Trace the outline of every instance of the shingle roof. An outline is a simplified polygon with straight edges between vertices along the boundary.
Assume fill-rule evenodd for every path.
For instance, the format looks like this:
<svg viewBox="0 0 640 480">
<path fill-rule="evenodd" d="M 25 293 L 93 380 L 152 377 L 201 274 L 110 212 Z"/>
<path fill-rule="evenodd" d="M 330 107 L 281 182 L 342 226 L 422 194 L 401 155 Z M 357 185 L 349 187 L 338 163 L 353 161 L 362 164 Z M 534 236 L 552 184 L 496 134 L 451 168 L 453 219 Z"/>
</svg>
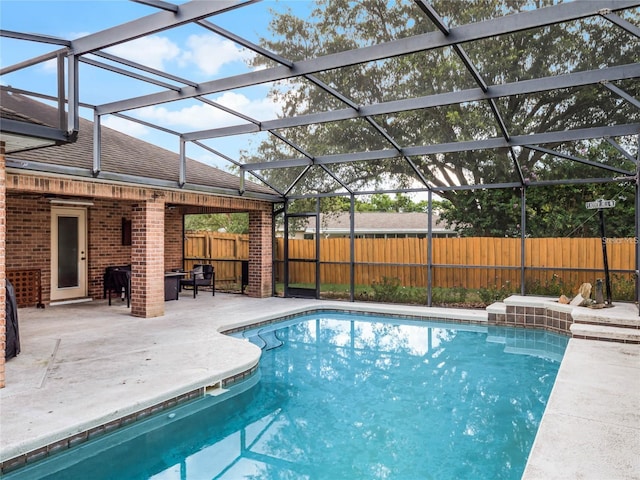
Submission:
<svg viewBox="0 0 640 480">
<path fill-rule="evenodd" d="M 179 156 L 175 153 L 115 130 L 102 126 L 101 131 L 102 148 L 101 163 L 101 171 L 160 180 L 179 182 Z M 31 161 L 78 168 L 91 169 L 93 165 L 93 122 L 80 118 L 79 134 L 76 142 L 63 145 L 11 154 L 14 158 Z M 3 108 L 0 114 L 16 114 L 51 126 L 57 123 L 57 109 L 25 96 L 2 91 L 1 103 Z M 191 159 L 187 159 L 186 178 L 187 183 L 234 190 L 240 190 L 240 177 Z M 274 190 L 247 180 L 244 188 L 250 192 L 276 195 Z"/>
<path fill-rule="evenodd" d="M 420 212 L 408 212 L 404 213 L 394 212 L 355 212 L 355 231 L 362 233 L 380 233 L 384 232 L 405 233 L 426 233 L 428 224 L 428 214 Z M 350 217 L 348 212 L 342 212 L 334 214 L 321 215 L 321 231 L 328 233 L 348 232 L 350 227 Z M 433 212 L 432 218 L 433 232 L 454 232 L 454 230 L 447 227 L 441 223 L 436 212 Z M 309 222 L 307 232 L 315 232 L 315 220 Z"/>
</svg>

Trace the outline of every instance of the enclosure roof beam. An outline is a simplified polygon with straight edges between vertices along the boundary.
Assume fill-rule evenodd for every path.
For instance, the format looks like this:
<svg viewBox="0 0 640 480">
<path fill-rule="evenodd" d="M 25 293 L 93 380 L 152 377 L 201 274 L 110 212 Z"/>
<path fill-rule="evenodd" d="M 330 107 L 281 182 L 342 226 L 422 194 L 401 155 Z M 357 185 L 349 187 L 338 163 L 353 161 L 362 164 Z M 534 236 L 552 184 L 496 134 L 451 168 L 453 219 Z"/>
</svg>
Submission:
<svg viewBox="0 0 640 480">
<path fill-rule="evenodd" d="M 150 6 L 164 10 L 173 12 L 177 13 L 180 7 L 177 5 L 160 0 L 130 0 L 134 2 Z"/>
<path fill-rule="evenodd" d="M 391 193 L 410 193 L 427 192 L 428 188 L 406 188 L 408 189 L 372 190 L 368 190 L 354 191 L 353 193 L 341 192 L 322 192 L 309 194 L 291 195 L 287 197 L 290 200 L 310 198 L 358 195 L 367 195 Z M 483 190 L 513 188 L 521 188 L 520 182 L 502 182 L 504 183 L 461 185 L 439 186 L 432 186 L 432 192 L 437 193 L 451 191 L 464 191 Z M 580 184 L 603 183 L 612 183 L 625 181 L 617 178 L 592 178 L 590 179 L 562 179 L 531 182 L 527 187 L 540 187 L 557 185 Z"/>
<path fill-rule="evenodd" d="M 633 24 L 627 21 L 612 13 L 607 13 L 602 16 L 619 27 L 625 30 L 636 37 L 640 38 L 640 28 Z"/>
<path fill-rule="evenodd" d="M 571 155 L 541 147 L 534 145 L 523 145 L 523 147 L 532 150 L 539 151 L 539 152 L 557 157 L 567 159 L 576 162 L 610 171 L 621 174 L 626 175 L 632 175 L 632 172 L 622 169 L 614 167 L 597 162 L 592 161 Z"/>
<path fill-rule="evenodd" d="M 226 155 L 198 141 L 191 142 L 192 143 L 224 159 L 237 166 L 241 166 L 241 163 Z M 280 195 L 283 196 L 284 194 L 281 190 L 275 187 L 268 181 L 262 176 L 255 172 L 249 172 L 256 178 L 267 186 L 272 189 Z"/>
<path fill-rule="evenodd" d="M 637 160 L 621 146 L 612 138 L 607 136 L 606 141 L 611 145 L 618 151 L 626 158 L 630 161 L 635 164 L 637 163 Z M 633 176 L 636 173 L 632 173 Z M 640 141 L 640 137 L 639 135 L 639 139 Z"/>
<path fill-rule="evenodd" d="M 177 12 L 167 11 L 162 11 L 76 39 L 71 42 L 72 54 L 81 55 L 139 38 L 148 35 L 176 27 L 227 11 L 255 2 L 255 0 L 219 0 L 215 2 L 194 0 L 180 5 Z"/>
<path fill-rule="evenodd" d="M 144 76 L 140 74 L 95 60 L 85 57 L 79 57 L 80 62 L 118 74 L 139 80 L 162 87 L 168 89 L 179 91 L 181 87 L 174 85 L 149 77 Z"/>
<path fill-rule="evenodd" d="M 634 97 L 615 85 L 614 85 L 607 81 L 601 83 L 608 89 L 631 104 L 638 109 L 640 109 L 640 102 Z"/>
<path fill-rule="evenodd" d="M 169 91 L 156 93 L 105 104 L 98 107 L 98 113 L 102 114 L 138 108 L 239 88 L 296 77 L 319 72 L 453 45 L 560 23 L 596 15 L 604 8 L 620 10 L 638 5 L 638 0 L 600 0 L 596 1 L 564 3 L 544 8 L 519 13 L 453 28 L 446 37 L 439 32 L 433 32 L 348 51 L 341 52 L 294 63 L 292 67 L 280 66 L 201 83 L 198 88 L 186 87 L 180 92 Z M 180 11 L 189 6 L 193 11 L 181 16 L 181 21 L 170 22 L 174 15 L 169 12 L 160 12 L 148 17 L 73 41 L 73 49 L 76 54 L 86 53 L 186 22 L 183 18 L 199 19 L 238 5 L 233 2 L 214 2 L 219 9 L 211 9 L 212 2 L 195 1 L 180 6 Z M 205 7 L 199 12 L 194 5 L 209 5 L 209 13 Z"/>
<path fill-rule="evenodd" d="M 7 38 L 11 38 L 19 40 L 32 41 L 42 43 L 46 43 L 60 45 L 67 47 L 71 47 L 72 43 L 71 41 L 51 36 L 36 34 L 18 32 L 7 30 L 0 30 L 0 36 Z"/>
<path fill-rule="evenodd" d="M 180 135 L 180 133 L 174 130 L 163 127 L 156 124 L 139 119 L 125 114 L 119 113 L 114 113 L 110 115 L 112 115 L 138 124 L 164 132 L 169 134 L 176 135 L 178 138 Z"/>
<path fill-rule="evenodd" d="M 59 54 L 66 54 L 68 50 L 66 49 L 59 49 L 24 61 L 10 66 L 5 67 L 0 70 L 0 75 L 5 75 L 37 64 L 57 58 Z"/>
<path fill-rule="evenodd" d="M 556 143 L 613 136 L 635 135 L 640 131 L 640 123 L 623 125 L 594 127 L 590 128 L 512 136 L 508 142 L 503 138 L 496 138 L 409 147 L 403 149 L 404 155 L 415 156 L 451 153 L 466 151 L 507 148 L 514 146 L 530 147 L 531 145 Z M 315 164 L 328 164 L 385 159 L 398 157 L 398 152 L 394 149 L 368 151 L 315 157 Z M 295 167 L 309 165 L 310 161 L 306 159 L 289 159 L 243 164 L 240 168 L 244 170 L 256 170 Z"/>
<path fill-rule="evenodd" d="M 247 124 L 185 133 L 185 138 L 190 140 L 231 136 L 270 130 L 296 127 L 329 122 L 422 109 L 510 96 L 537 93 L 551 90 L 583 86 L 603 82 L 640 77 L 640 64 L 635 63 L 598 70 L 586 71 L 492 86 L 485 93 L 480 87 L 460 91 L 386 102 L 358 107 L 358 111 L 351 108 L 303 115 L 295 117 L 262 121 L 259 126 Z"/>
<path fill-rule="evenodd" d="M 215 33 L 244 47 L 270 59 L 280 64 L 291 68 L 294 64 L 289 60 L 247 40 L 207 20 L 201 20 L 196 22 L 201 26 Z"/>
<path fill-rule="evenodd" d="M 206 20 L 201 20 L 198 23 L 208 29 L 255 52 L 281 64 L 290 67 L 294 66 L 292 62 L 272 52 L 250 42 Z M 323 90 L 355 110 L 359 111 L 359 106 L 354 102 L 339 92 L 335 89 L 319 79 L 314 75 L 304 75 L 303 77 Z M 297 151 L 313 161 L 313 157 L 307 152 L 297 145 L 285 138 L 283 135 L 272 129 L 267 131 Z M 400 152 L 401 148 L 397 144 L 371 117 L 365 117 L 368 122 L 388 141 Z M 428 186 L 428 183 L 422 174 L 408 157 L 404 157 L 424 184 Z M 323 167 L 324 171 L 328 174 L 344 188 L 350 191 L 346 185 L 338 179 L 336 175 L 325 167 Z M 259 125 L 260 122 L 249 120 L 252 124 Z"/>
<path fill-rule="evenodd" d="M 108 53 L 101 51 L 96 51 L 91 54 L 97 56 L 98 56 L 142 71 L 180 83 L 191 86 L 197 87 L 198 83 L 187 79 L 170 74 L 164 71 L 149 67 L 133 61 Z"/>
</svg>

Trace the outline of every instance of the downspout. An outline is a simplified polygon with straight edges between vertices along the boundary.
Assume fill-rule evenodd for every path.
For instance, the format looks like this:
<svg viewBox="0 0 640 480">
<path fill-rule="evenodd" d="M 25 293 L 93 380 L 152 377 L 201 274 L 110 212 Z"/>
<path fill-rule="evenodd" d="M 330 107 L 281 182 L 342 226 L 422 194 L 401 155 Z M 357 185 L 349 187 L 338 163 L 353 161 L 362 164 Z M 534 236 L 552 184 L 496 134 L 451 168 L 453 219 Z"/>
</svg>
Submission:
<svg viewBox="0 0 640 480">
<path fill-rule="evenodd" d="M 178 183 L 180 188 L 184 186 L 186 182 L 186 143 L 184 139 L 180 137 L 179 160 L 179 179 Z"/>
<path fill-rule="evenodd" d="M 93 162 L 92 173 L 93 177 L 98 177 L 99 173 L 100 175 L 101 167 L 101 117 L 94 108 L 94 110 L 93 141 Z"/>
<path fill-rule="evenodd" d="M 78 65 L 78 59 L 76 55 L 71 55 L 68 59 L 68 102 L 67 125 L 67 135 L 70 141 L 74 141 L 76 140 L 79 128 L 79 94 L 78 90 L 79 86 Z"/>
</svg>

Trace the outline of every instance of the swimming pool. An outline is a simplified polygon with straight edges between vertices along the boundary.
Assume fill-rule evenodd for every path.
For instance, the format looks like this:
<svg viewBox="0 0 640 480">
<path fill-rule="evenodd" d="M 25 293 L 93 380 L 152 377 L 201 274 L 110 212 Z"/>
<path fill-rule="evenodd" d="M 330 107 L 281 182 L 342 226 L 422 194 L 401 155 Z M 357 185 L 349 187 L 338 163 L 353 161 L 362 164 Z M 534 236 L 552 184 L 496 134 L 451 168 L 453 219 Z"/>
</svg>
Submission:
<svg viewBox="0 0 640 480">
<path fill-rule="evenodd" d="M 4 478 L 125 479 L 278 478 L 397 478 L 401 479 L 424 478 L 520 478 L 568 339 L 542 331 L 430 322 L 366 315 L 321 312 L 235 334 L 264 348 L 259 375 L 218 397 L 206 396 L 14 472 Z"/>
</svg>

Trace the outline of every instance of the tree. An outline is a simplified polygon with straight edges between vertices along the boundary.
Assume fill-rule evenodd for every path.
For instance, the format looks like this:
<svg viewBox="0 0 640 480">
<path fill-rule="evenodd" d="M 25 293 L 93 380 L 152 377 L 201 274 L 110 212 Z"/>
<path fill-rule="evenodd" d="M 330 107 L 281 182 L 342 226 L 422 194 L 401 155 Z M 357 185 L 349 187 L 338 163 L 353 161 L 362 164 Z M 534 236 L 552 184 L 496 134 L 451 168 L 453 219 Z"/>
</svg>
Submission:
<svg viewBox="0 0 640 480">
<path fill-rule="evenodd" d="M 483 185 L 521 181 L 519 168 L 525 180 L 541 180 L 607 177 L 609 172 L 522 147 L 511 152 L 500 150 L 471 151 L 410 158 L 427 180 L 436 187 L 458 185 L 479 186 L 474 191 L 442 191 L 441 196 L 449 202 L 445 217 L 475 234 L 518 235 L 520 189 L 484 190 Z M 498 84 L 636 62 L 638 39 L 600 17 L 492 38 L 464 45 L 465 51 L 487 84 Z M 395 114 L 287 129 L 281 133 L 302 150 L 298 151 L 273 136 L 260 144 L 255 152 L 243 152 L 245 162 L 301 157 L 301 151 L 317 155 L 392 148 L 376 129 L 375 124 L 403 147 L 500 136 L 499 125 L 486 102 L 469 103 L 403 112 Z M 293 62 L 432 31 L 436 28 L 415 4 L 380 0 L 318 2 L 308 19 L 296 18 L 290 11 L 283 14 L 274 13 L 270 27 L 273 37 L 262 41 L 264 46 Z M 445 48 L 318 73 L 317 77 L 360 106 L 369 104 L 478 87 L 453 48 Z M 638 111 L 628 103 L 617 100 L 601 85 L 497 99 L 496 104 L 511 135 L 580 128 L 585 126 L 624 123 L 640 119 Z M 421 183 L 409 162 L 400 156 L 391 159 L 333 164 L 329 170 L 351 188 L 400 188 Z M 436 0 L 433 7 L 452 27 L 547 5 L 543 0 L 499 0 L 475 2 L 464 0 Z M 283 105 L 283 115 L 288 117 L 345 107 L 344 103 L 304 79 L 276 84 L 270 94 Z M 527 188 L 527 207 L 542 235 L 557 231 L 541 218 L 543 211 L 562 227 L 567 225 L 559 208 L 566 210 L 575 196 L 607 195 L 618 186 L 601 187 L 594 183 L 589 191 L 565 187 L 554 190 L 553 204 L 536 194 L 546 189 Z M 320 166 L 312 166 L 301 179 L 302 168 L 275 169 L 265 175 L 272 184 L 285 190 L 297 179 L 291 194 L 339 191 L 341 185 Z M 544 146 L 607 165 L 617 161 L 631 171 L 636 167 L 614 151 L 611 156 L 601 156 L 602 142 L 579 142 Z M 638 81 L 618 84 L 636 98 L 640 93 Z M 628 10 L 625 19 L 638 23 L 638 10 Z M 256 57 L 254 67 L 271 65 L 265 57 Z"/>
<path fill-rule="evenodd" d="M 600 225 L 596 211 L 587 209 L 584 203 L 602 198 L 616 200 L 616 207 L 606 212 L 606 234 L 610 237 L 635 237 L 635 225 L 633 220 L 635 208 L 635 185 L 630 181 L 618 183 L 582 183 L 563 185 L 529 187 L 526 191 L 526 235 L 534 237 L 600 237 Z M 449 201 L 438 203 L 435 207 L 448 227 L 454 227 L 461 236 L 520 236 L 521 210 L 521 189 L 478 190 L 454 192 L 457 198 L 455 204 Z M 544 166 L 560 178 L 571 173 L 575 166 L 563 162 L 551 163 Z M 592 158 L 599 158 L 602 164 L 606 162 L 605 158 L 612 155 L 610 146 L 601 145 L 588 154 Z M 624 162 L 608 160 L 608 164 L 623 168 L 629 168 Z M 538 175 L 534 170 L 532 177 Z"/>
<path fill-rule="evenodd" d="M 185 230 L 190 231 L 223 231 L 228 233 L 245 234 L 249 234 L 249 225 L 248 214 L 244 213 L 222 213 L 218 214 L 203 214 L 185 215 Z"/>
</svg>

